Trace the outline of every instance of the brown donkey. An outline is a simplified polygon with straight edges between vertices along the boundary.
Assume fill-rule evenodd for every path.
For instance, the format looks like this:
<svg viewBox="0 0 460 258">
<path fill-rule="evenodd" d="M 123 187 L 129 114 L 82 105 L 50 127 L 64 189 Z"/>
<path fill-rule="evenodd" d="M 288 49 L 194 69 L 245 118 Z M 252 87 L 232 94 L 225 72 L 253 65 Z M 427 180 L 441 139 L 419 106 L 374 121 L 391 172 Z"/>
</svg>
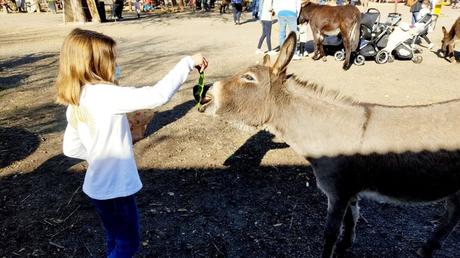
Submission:
<svg viewBox="0 0 460 258">
<path fill-rule="evenodd" d="M 428 202 L 445 199 L 447 209 L 428 241 L 419 249 L 418 255 L 429 258 L 434 250 L 440 248 L 441 244 L 460 220 L 460 100 L 447 101 L 443 103 L 418 106 L 390 106 L 375 104 L 361 103 L 334 91 L 330 91 L 310 81 L 304 81 L 286 72 L 295 50 L 296 42 L 295 33 L 291 33 L 286 40 L 275 63 L 271 65 L 269 55 L 265 56 L 263 65 L 252 66 L 229 78 L 215 83 L 209 91 L 208 96 L 200 111 L 227 119 L 241 121 L 249 125 L 267 129 L 282 139 L 299 154 L 305 157 L 310 163 L 316 178 L 318 187 L 327 195 L 328 205 L 322 257 L 329 258 L 335 253 L 340 255 L 351 246 L 355 236 L 355 226 L 359 216 L 358 203 L 358 196 L 382 197 L 386 200 L 395 200 L 399 202 Z"/>
<path fill-rule="evenodd" d="M 443 25 L 442 29 L 443 35 L 441 51 L 446 59 L 450 59 L 451 62 L 454 57 L 455 45 L 455 41 L 460 39 L 460 16 L 455 22 L 451 28 L 449 32 L 448 33 L 446 29 Z"/>
<path fill-rule="evenodd" d="M 325 35 L 336 35 L 340 33 L 342 38 L 345 51 L 345 60 L 343 66 L 345 70 L 349 69 L 353 60 L 352 54 L 358 49 L 360 34 L 360 26 L 361 14 L 358 8 L 351 5 L 339 6 L 319 5 L 308 1 L 302 4 L 302 5 L 299 17 L 299 23 L 309 22 L 312 31 L 315 44 L 315 52 L 313 58 L 315 61 L 326 55 L 322 44 Z"/>
</svg>

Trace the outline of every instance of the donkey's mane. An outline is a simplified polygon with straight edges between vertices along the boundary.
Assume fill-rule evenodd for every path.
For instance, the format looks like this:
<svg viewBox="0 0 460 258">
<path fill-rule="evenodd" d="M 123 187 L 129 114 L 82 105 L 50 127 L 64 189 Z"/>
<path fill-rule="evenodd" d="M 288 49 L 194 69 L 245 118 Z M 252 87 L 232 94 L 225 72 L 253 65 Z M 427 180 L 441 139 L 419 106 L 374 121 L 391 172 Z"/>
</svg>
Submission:
<svg viewBox="0 0 460 258">
<path fill-rule="evenodd" d="M 349 96 L 344 95 L 341 91 L 327 89 L 321 86 L 316 83 L 298 78 L 296 75 L 291 75 L 291 79 L 293 80 L 296 85 L 300 86 L 308 91 L 312 97 L 318 98 L 326 101 L 338 104 L 355 105 L 361 104 L 360 102 Z"/>
</svg>

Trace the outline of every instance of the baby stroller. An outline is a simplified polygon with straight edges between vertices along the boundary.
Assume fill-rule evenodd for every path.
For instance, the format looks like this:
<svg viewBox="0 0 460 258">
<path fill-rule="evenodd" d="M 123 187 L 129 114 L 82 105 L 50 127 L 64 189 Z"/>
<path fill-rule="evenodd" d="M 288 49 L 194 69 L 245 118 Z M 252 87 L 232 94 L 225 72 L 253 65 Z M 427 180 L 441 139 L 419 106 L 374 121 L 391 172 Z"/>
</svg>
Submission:
<svg viewBox="0 0 460 258">
<path fill-rule="evenodd" d="M 420 63 L 423 61 L 423 57 L 421 56 L 422 50 L 415 45 L 419 40 L 422 35 L 426 35 L 428 33 L 428 29 L 432 22 L 432 14 L 427 14 L 421 19 L 412 26 L 406 23 L 400 25 L 389 35 L 388 40 L 386 47 L 382 49 L 377 53 L 376 58 L 376 62 L 380 64 L 391 62 L 396 58 L 403 60 L 411 60 L 415 63 Z"/>
<path fill-rule="evenodd" d="M 325 36 L 322 43 L 325 53 L 333 55 L 337 61 L 343 61 L 345 58 L 345 52 L 343 48 L 343 43 L 342 38 L 340 34 L 336 35 L 329 35 Z M 378 9 L 373 8 L 369 8 L 366 13 L 361 13 L 361 22 L 360 26 L 361 30 L 361 34 L 360 41 L 364 30 L 369 37 L 373 30 L 375 25 L 377 24 L 380 17 L 380 13 Z"/>
<path fill-rule="evenodd" d="M 361 21 L 361 31 L 359 49 L 357 55 L 354 60 L 354 65 L 363 65 L 367 57 L 368 58 L 374 58 L 380 49 L 384 48 L 386 46 L 389 36 L 393 30 L 395 25 L 399 23 L 401 19 L 401 14 L 395 13 L 390 13 L 387 18 L 387 20 L 383 23 L 380 22 L 380 13 L 377 9 L 373 8 L 369 8 L 367 12 L 362 14 Z M 343 49 L 334 54 L 335 59 L 339 61 L 343 61 L 345 54 Z"/>
</svg>

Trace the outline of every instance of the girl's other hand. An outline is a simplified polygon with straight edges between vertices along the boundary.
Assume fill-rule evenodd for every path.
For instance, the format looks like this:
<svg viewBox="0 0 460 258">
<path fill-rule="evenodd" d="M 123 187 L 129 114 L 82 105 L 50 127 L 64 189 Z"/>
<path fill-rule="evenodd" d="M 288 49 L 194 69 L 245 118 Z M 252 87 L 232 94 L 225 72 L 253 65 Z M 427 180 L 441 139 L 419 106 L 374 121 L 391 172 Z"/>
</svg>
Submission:
<svg viewBox="0 0 460 258">
<path fill-rule="evenodd" d="M 195 66 L 195 69 L 196 67 L 201 74 L 207 67 L 208 65 L 208 60 L 200 53 L 193 55 L 192 58 L 194 62 Z"/>
</svg>

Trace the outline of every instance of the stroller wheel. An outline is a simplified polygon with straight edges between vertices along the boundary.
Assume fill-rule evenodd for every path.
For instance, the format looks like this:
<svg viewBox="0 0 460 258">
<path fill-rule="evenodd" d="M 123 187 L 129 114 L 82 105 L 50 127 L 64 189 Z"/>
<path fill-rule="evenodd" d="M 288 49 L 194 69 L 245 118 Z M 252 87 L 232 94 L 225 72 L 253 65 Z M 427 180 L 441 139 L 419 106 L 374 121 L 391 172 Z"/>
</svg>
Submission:
<svg viewBox="0 0 460 258">
<path fill-rule="evenodd" d="M 362 55 L 357 55 L 355 59 L 354 60 L 354 64 L 359 66 L 364 65 L 365 61 L 365 57 Z"/>
<path fill-rule="evenodd" d="M 415 64 L 419 64 L 423 61 L 423 57 L 419 55 L 417 55 L 413 57 L 412 60 Z"/>
<path fill-rule="evenodd" d="M 388 59 L 389 64 L 390 63 L 394 62 L 395 58 L 394 59 L 393 55 L 390 55 Z"/>
<path fill-rule="evenodd" d="M 390 54 L 385 50 L 381 50 L 376 54 L 375 59 L 375 60 L 378 64 L 382 64 L 387 63 L 390 57 Z"/>
<path fill-rule="evenodd" d="M 343 50 L 338 50 L 340 51 L 335 52 L 334 57 L 336 61 L 344 61 L 345 59 L 345 54 Z"/>
</svg>

